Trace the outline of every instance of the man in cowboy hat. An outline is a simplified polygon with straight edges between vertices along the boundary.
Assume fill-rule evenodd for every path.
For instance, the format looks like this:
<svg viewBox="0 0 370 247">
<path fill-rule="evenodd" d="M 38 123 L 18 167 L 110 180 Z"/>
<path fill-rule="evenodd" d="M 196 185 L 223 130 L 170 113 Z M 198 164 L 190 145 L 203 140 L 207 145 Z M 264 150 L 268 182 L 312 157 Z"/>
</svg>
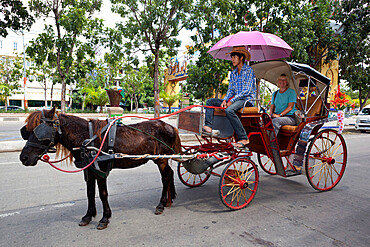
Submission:
<svg viewBox="0 0 370 247">
<path fill-rule="evenodd" d="M 244 46 L 233 47 L 232 52 L 230 52 L 233 64 L 236 68 L 230 73 L 229 85 L 225 98 L 221 99 L 212 98 L 206 101 L 206 106 L 220 106 L 225 108 L 226 115 L 230 122 L 238 138 L 238 142 L 233 144 L 235 148 L 242 149 L 247 149 L 246 146 L 249 142 L 246 132 L 240 120 L 236 114 L 237 111 L 243 107 L 245 102 L 248 101 L 245 106 L 250 107 L 254 106 L 251 100 L 256 99 L 256 78 L 253 70 L 250 66 L 245 64 L 246 60 L 250 60 L 251 56 Z M 205 126 L 204 126 L 201 134 L 217 136 L 221 132 L 212 129 L 212 124 L 214 108 L 206 108 L 205 119 Z"/>
</svg>

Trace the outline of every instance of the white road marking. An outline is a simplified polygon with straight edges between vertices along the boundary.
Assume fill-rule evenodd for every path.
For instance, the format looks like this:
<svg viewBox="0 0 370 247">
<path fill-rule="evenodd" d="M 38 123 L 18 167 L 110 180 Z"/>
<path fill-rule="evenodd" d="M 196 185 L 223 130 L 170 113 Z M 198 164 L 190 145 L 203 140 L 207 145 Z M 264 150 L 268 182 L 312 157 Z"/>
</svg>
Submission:
<svg viewBox="0 0 370 247">
<path fill-rule="evenodd" d="M 0 218 L 4 218 L 9 216 L 13 216 L 17 214 L 21 214 L 20 213 L 19 211 L 15 211 L 17 212 L 2 214 L 0 214 Z"/>
<path fill-rule="evenodd" d="M 13 164 L 21 164 L 21 162 L 19 161 L 15 162 L 6 162 L 0 163 L 0 165 Z"/>
<path fill-rule="evenodd" d="M 69 207 L 74 205 L 76 203 L 62 203 L 64 204 L 60 204 L 52 206 L 52 207 L 57 208 Z"/>
</svg>

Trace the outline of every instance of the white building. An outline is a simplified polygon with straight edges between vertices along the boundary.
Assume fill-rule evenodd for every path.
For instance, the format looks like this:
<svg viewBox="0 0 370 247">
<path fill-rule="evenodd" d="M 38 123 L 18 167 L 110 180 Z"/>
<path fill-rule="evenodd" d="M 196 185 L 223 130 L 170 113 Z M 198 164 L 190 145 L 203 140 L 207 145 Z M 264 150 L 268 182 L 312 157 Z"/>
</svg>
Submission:
<svg viewBox="0 0 370 247">
<path fill-rule="evenodd" d="M 34 109 L 39 108 L 45 106 L 44 85 L 42 85 L 31 75 L 30 78 L 22 79 L 18 82 L 22 87 L 19 94 L 14 94 L 9 97 L 9 105 L 15 105 L 25 107 L 26 104 L 29 109 Z M 10 31 L 6 38 L 0 37 L 0 58 L 4 59 L 7 57 L 14 57 L 17 55 L 23 58 L 23 54 L 27 46 L 32 39 L 36 38 L 41 31 L 32 30 L 29 32 L 25 30 L 24 35 Z M 48 106 L 50 106 L 50 101 L 52 100 L 52 104 L 60 107 L 61 97 L 61 84 L 57 84 L 52 87 L 52 82 L 48 80 L 46 87 L 46 98 L 48 102 Z M 30 61 L 24 58 L 24 69 L 28 69 L 31 65 Z M 67 84 L 66 102 L 69 102 L 70 87 Z M 53 92 L 51 96 L 51 88 L 53 88 Z M 0 102 L 1 106 L 5 102 Z"/>
</svg>

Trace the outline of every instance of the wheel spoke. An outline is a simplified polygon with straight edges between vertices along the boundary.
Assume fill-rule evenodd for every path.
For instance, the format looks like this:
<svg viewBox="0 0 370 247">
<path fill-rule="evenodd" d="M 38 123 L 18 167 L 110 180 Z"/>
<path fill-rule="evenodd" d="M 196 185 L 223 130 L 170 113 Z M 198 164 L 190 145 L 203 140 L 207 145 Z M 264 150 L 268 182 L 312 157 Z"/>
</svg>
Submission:
<svg viewBox="0 0 370 247">
<path fill-rule="evenodd" d="M 340 175 L 340 173 L 339 173 L 334 165 L 334 164 L 331 166 L 331 170 L 335 172 L 339 177 Z"/>
</svg>

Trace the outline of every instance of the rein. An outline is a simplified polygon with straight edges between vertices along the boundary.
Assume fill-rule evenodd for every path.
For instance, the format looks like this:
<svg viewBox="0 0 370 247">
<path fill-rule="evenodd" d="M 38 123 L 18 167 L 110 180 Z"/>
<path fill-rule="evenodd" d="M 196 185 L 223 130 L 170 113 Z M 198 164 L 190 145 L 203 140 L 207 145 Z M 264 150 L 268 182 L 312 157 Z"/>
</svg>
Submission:
<svg viewBox="0 0 370 247">
<path fill-rule="evenodd" d="M 46 154 L 44 154 L 48 151 L 46 149 L 46 152 L 40 155 L 40 160 L 44 162 L 49 164 L 52 167 L 60 171 L 67 173 L 74 173 L 78 172 L 83 171 L 91 166 L 97 160 L 99 156 L 102 151 L 103 146 L 111 128 L 115 123 L 118 120 L 129 117 L 134 117 L 147 120 L 158 120 L 164 118 L 181 113 L 182 112 L 190 109 L 196 107 L 201 107 L 219 109 L 226 109 L 222 107 L 209 106 L 199 105 L 192 105 L 172 113 L 160 117 L 154 118 L 150 118 L 138 116 L 131 115 L 127 116 L 115 117 L 110 117 L 113 121 L 109 124 L 101 144 L 93 160 L 88 164 L 82 168 L 76 170 L 70 171 L 72 170 L 65 170 L 54 165 L 56 163 L 62 162 L 72 155 L 71 154 L 64 158 L 60 160 L 54 161 L 50 161 L 50 156 Z M 175 153 L 175 151 L 165 143 L 157 138 L 146 132 L 133 127 L 128 125 L 124 125 L 126 126 L 141 132 L 150 136 L 154 138 L 169 148 Z M 119 154 L 118 156 L 114 156 L 114 153 L 112 157 L 127 157 L 127 155 Z M 143 154 L 142 158 L 146 158 L 148 156 Z M 57 118 L 58 122 L 59 124 L 59 121 Z M 60 132 L 60 128 L 59 126 L 59 130 Z M 77 148 L 75 149 L 79 149 L 81 148 Z"/>
</svg>

